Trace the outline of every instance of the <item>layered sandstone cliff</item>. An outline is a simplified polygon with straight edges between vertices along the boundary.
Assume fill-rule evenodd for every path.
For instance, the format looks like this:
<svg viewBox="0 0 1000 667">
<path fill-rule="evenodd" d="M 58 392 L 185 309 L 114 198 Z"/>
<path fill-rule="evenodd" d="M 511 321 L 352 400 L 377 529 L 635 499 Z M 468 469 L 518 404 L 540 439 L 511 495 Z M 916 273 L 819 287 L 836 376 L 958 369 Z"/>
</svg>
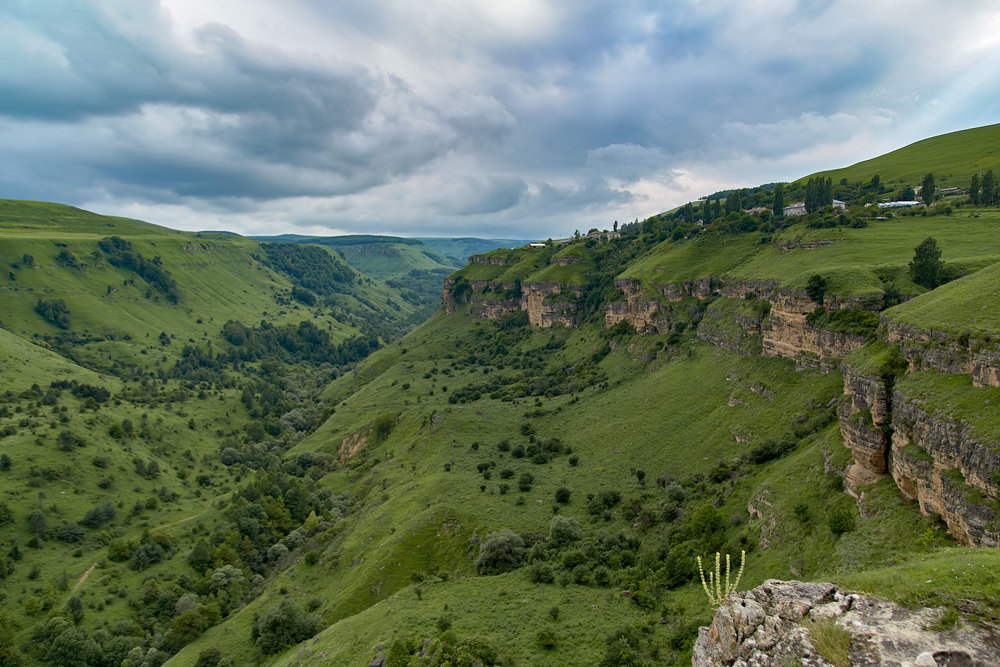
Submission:
<svg viewBox="0 0 1000 667">
<path fill-rule="evenodd" d="M 843 359 L 853 350 L 864 345 L 866 341 L 865 337 L 831 331 L 811 326 L 806 319 L 819 306 L 803 292 L 796 290 L 779 290 L 770 297 L 771 313 L 762 326 L 763 339 L 762 344 L 764 356 L 794 359 L 801 366 L 819 368 L 827 372 L 836 366 L 829 361 Z M 831 307 L 843 307 L 836 303 L 831 303 Z"/>
<path fill-rule="evenodd" d="M 605 326 L 609 328 L 625 320 L 638 334 L 661 334 L 669 332 L 672 324 L 669 314 L 664 312 L 659 302 L 655 300 L 643 297 L 644 291 L 639 280 L 631 279 L 619 279 L 613 283 L 623 294 L 626 300 L 609 303 L 605 308 Z"/>
<path fill-rule="evenodd" d="M 506 315 L 526 310 L 530 325 L 544 328 L 553 326 L 572 327 L 577 325 L 579 320 L 576 301 L 582 293 L 582 288 L 554 283 L 528 283 L 500 282 L 484 280 L 471 280 L 459 282 L 451 277 L 444 280 L 442 295 L 442 305 L 448 314 L 454 313 L 460 305 L 467 304 L 471 315 L 484 319 L 497 320 Z"/>
<path fill-rule="evenodd" d="M 898 345 L 903 355 L 910 363 L 912 369 L 927 368 L 950 374 L 969 374 L 976 386 L 1000 386 L 1000 342 L 983 335 L 955 334 L 911 326 L 883 316 L 882 322 L 885 327 L 887 341 Z"/>
<path fill-rule="evenodd" d="M 935 413 L 897 389 L 894 393 L 890 458 L 890 472 L 903 495 L 918 503 L 922 511 L 940 515 L 948 526 L 949 533 L 964 545 L 1000 546 L 995 501 L 1000 495 L 1000 441 L 976 435 L 969 424 L 949 416 Z"/>
</svg>

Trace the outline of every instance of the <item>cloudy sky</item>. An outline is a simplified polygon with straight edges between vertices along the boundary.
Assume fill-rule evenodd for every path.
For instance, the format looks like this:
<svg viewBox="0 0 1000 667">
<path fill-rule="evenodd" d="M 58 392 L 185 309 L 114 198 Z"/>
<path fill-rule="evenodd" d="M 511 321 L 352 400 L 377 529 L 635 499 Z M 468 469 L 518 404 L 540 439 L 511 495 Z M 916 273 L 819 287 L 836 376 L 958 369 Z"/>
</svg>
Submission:
<svg viewBox="0 0 1000 667">
<path fill-rule="evenodd" d="M 183 229 L 227 229 L 246 234 L 337 233 L 545 238 L 642 218 L 723 188 L 784 180 L 862 160 L 935 134 L 1000 122 L 1000 2 L 987 0 L 337 0 L 0 0 L 0 197 L 57 201 Z"/>
</svg>

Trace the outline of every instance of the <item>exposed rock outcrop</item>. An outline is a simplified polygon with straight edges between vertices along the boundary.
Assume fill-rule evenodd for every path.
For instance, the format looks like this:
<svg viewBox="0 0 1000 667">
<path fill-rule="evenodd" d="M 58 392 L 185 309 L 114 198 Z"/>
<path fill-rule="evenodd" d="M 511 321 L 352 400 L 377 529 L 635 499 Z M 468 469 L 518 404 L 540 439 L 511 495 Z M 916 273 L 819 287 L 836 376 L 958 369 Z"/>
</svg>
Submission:
<svg viewBox="0 0 1000 667">
<path fill-rule="evenodd" d="M 622 321 L 627 321 L 638 334 L 660 334 L 669 332 L 671 325 L 670 317 L 661 312 L 660 304 L 654 300 L 641 298 L 643 291 L 640 281 L 633 279 L 621 279 L 614 282 L 615 287 L 621 290 L 625 297 L 625 301 L 614 302 L 607 305 L 605 312 L 605 325 L 608 329 Z"/>
<path fill-rule="evenodd" d="M 554 283 L 513 283 L 482 280 L 470 280 L 459 283 L 450 277 L 443 282 L 442 303 L 447 313 L 455 313 L 460 303 L 469 303 L 469 313 L 479 318 L 496 320 L 506 315 L 520 311 L 527 311 L 530 325 L 544 328 L 553 326 L 574 327 L 579 323 L 577 300 L 582 293 L 582 288 Z"/>
<path fill-rule="evenodd" d="M 974 435 L 969 424 L 933 414 L 897 389 L 893 397 L 892 439 L 890 456 L 891 474 L 904 496 L 919 503 L 922 512 L 939 514 L 948 526 L 949 533 L 964 545 L 1000 546 L 996 514 L 991 502 L 1000 496 L 997 481 L 1000 477 L 1000 443 L 987 441 Z"/>
<path fill-rule="evenodd" d="M 828 371 L 831 367 L 821 362 L 830 359 L 843 359 L 853 350 L 865 344 L 867 340 L 860 336 L 830 331 L 808 325 L 807 316 L 819 306 L 803 292 L 792 290 L 779 290 L 770 298 L 771 313 L 762 326 L 763 339 L 762 343 L 764 356 L 794 359 L 801 365 L 816 366 Z M 818 362 L 810 361 L 810 354 L 817 358 Z"/>
<path fill-rule="evenodd" d="M 890 436 L 891 404 L 889 393 L 890 377 L 867 373 L 846 362 L 840 367 L 844 377 L 844 392 L 847 398 L 838 405 L 839 424 L 844 445 L 852 450 L 855 462 L 848 472 L 846 479 L 847 487 L 855 495 L 859 485 L 873 483 L 888 473 Z"/>
<path fill-rule="evenodd" d="M 978 666 L 995 665 L 1000 651 L 1000 634 L 993 630 L 966 626 L 947 631 L 926 630 L 941 618 L 943 609 L 910 610 L 872 596 L 844 591 L 832 584 L 770 580 L 749 592 L 732 595 L 716 612 L 711 626 L 700 628 L 691 663 L 696 667 L 804 665 L 823 667 L 831 664 L 817 647 L 812 631 L 816 623 L 833 624 L 849 641 L 849 659 L 851 665 L 963 665 Z"/>
<path fill-rule="evenodd" d="M 910 364 L 911 369 L 931 369 L 950 374 L 969 374 L 976 386 L 1000 386 L 1000 342 L 985 336 L 972 336 L 968 334 L 953 334 L 930 329 L 921 329 L 883 316 L 882 323 L 885 327 L 887 341 L 898 345 L 902 354 Z"/>
</svg>

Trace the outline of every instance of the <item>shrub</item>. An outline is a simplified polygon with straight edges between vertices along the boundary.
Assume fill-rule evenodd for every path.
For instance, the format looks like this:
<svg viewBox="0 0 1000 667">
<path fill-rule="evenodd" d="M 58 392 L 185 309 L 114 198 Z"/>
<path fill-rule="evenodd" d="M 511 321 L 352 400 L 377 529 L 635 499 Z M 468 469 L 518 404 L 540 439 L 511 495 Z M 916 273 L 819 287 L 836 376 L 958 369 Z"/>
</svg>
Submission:
<svg viewBox="0 0 1000 667">
<path fill-rule="evenodd" d="M 555 493 L 555 499 L 557 503 L 564 504 L 568 504 L 570 501 L 571 493 L 569 489 L 565 487 L 560 487 Z"/>
<path fill-rule="evenodd" d="M 527 492 L 531 490 L 533 483 L 534 479 L 531 473 L 526 472 L 521 474 L 518 480 L 518 484 L 519 490 L 523 492 Z"/>
<path fill-rule="evenodd" d="M 481 574 L 497 574 L 511 571 L 519 567 L 524 560 L 525 546 L 522 538 L 508 529 L 489 534 L 480 546 L 480 554 L 475 563 L 477 571 Z"/>
<path fill-rule="evenodd" d="M 83 538 L 85 533 L 84 529 L 75 522 L 70 521 L 64 523 L 57 528 L 55 532 L 55 537 L 61 541 L 69 543 L 79 542 Z"/>
<path fill-rule="evenodd" d="M 571 517 L 555 516 L 550 523 L 549 542 L 555 547 L 562 547 L 580 539 L 583 535 L 576 519 Z"/>
<path fill-rule="evenodd" d="M 843 507 L 838 507 L 831 512 L 827 522 L 830 529 L 833 534 L 839 536 L 853 529 L 854 524 L 853 517 L 848 509 Z"/>
<path fill-rule="evenodd" d="M 527 578 L 533 583 L 553 583 L 555 579 L 555 575 L 553 567 L 548 562 L 539 562 L 531 565 L 527 570 Z"/>
<path fill-rule="evenodd" d="M 130 560 L 130 566 L 136 570 L 141 570 L 161 561 L 164 556 L 164 550 L 157 542 L 148 542 L 139 546 L 133 554 Z"/>
<path fill-rule="evenodd" d="M 544 628 L 537 633 L 536 640 L 540 647 L 545 650 L 555 650 L 557 643 L 557 639 L 555 631 L 550 628 Z"/>
<path fill-rule="evenodd" d="M 314 634 L 318 623 L 318 617 L 305 613 L 292 599 L 285 597 L 278 603 L 267 608 L 255 621 L 251 636 L 264 655 L 274 654 L 307 638 Z"/>
</svg>

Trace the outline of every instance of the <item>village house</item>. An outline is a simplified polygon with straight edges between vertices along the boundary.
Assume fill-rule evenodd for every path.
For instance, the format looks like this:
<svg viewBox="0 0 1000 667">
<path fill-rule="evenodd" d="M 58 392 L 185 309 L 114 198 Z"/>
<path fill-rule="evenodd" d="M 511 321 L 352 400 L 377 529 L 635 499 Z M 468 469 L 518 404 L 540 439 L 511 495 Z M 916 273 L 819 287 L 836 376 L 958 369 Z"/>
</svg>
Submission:
<svg viewBox="0 0 1000 667">
<path fill-rule="evenodd" d="M 806 215 L 806 207 L 805 202 L 797 202 L 783 208 L 783 212 L 784 216 L 789 217 L 787 216 Z"/>
</svg>

